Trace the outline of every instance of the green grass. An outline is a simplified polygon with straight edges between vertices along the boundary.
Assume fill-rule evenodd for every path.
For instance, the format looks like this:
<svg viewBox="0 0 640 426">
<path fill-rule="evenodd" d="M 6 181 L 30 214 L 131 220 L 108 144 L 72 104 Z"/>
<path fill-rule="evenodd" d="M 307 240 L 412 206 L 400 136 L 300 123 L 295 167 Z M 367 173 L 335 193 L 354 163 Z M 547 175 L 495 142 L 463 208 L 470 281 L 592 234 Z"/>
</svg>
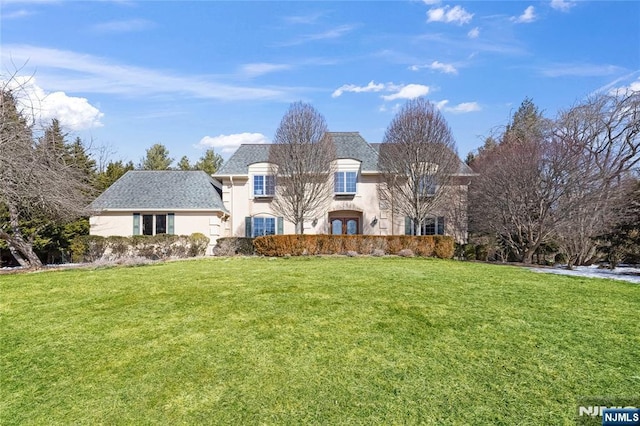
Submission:
<svg viewBox="0 0 640 426">
<path fill-rule="evenodd" d="M 0 424 L 407 424 L 574 424 L 579 398 L 592 396 L 627 397 L 640 395 L 640 286 L 616 281 L 537 274 L 512 267 L 435 260 L 392 258 L 233 258 L 177 262 L 140 267 L 65 271 L 0 276 Z"/>
</svg>

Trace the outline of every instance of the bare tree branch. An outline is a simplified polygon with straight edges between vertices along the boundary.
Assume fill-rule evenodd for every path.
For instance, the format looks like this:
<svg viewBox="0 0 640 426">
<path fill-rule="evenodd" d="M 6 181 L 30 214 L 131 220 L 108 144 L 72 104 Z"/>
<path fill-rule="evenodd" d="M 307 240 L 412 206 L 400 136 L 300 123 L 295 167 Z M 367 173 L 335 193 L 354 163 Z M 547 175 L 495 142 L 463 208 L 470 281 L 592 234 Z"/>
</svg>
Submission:
<svg viewBox="0 0 640 426">
<path fill-rule="evenodd" d="M 312 219 L 321 214 L 333 195 L 332 181 L 333 175 L 333 162 L 336 157 L 336 152 L 323 116 L 309 104 L 297 102 L 292 104 L 282 119 L 269 152 L 269 162 L 272 166 L 272 173 L 276 178 L 275 196 L 272 205 L 275 212 L 294 224 L 298 235 L 304 232 L 304 222 Z"/>
</svg>

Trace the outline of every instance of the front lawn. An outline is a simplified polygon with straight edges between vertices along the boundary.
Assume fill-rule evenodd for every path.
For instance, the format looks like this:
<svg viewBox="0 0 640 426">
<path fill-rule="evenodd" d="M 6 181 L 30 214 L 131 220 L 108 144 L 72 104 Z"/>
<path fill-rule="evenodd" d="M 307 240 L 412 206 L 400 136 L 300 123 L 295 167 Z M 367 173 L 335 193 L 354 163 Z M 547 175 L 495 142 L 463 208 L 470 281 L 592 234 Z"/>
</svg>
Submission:
<svg viewBox="0 0 640 426">
<path fill-rule="evenodd" d="M 407 424 L 573 424 L 582 397 L 637 397 L 640 393 L 640 286 L 624 282 L 538 274 L 512 267 L 411 258 L 325 258 L 238 258 L 185 261 L 140 267 L 78 270 L 0 276 L 0 424 Z"/>
</svg>

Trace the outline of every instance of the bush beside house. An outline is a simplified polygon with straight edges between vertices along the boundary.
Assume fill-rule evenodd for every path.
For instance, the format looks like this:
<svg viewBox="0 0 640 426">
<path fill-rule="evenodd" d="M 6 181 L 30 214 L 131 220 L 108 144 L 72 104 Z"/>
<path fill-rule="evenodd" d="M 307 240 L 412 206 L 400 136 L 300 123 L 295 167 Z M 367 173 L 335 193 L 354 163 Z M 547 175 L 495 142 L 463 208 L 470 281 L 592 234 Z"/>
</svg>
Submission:
<svg viewBox="0 0 640 426">
<path fill-rule="evenodd" d="M 137 236 L 127 237 L 115 236 L 105 237 L 93 235 L 76 237 L 70 246 L 73 262 L 93 262 L 99 260 L 115 261 L 122 259 L 139 257 L 153 260 L 175 258 L 184 258 L 200 256 L 204 256 L 210 239 L 201 233 L 195 233 L 188 236 L 180 235 L 171 235 Z"/>
</svg>

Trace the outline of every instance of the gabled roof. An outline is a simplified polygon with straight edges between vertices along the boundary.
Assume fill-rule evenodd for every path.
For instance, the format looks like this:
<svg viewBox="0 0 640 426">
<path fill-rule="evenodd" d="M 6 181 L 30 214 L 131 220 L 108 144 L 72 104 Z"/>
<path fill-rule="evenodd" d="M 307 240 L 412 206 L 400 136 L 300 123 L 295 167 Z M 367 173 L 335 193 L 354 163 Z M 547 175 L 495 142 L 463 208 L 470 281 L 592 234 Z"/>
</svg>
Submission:
<svg viewBox="0 0 640 426">
<path fill-rule="evenodd" d="M 476 174 L 467 164 L 460 160 L 459 159 L 459 164 L 457 174 L 459 176 L 477 176 L 477 172 Z M 370 144 L 369 144 L 373 150 L 375 150 L 376 154 L 379 154 L 381 143 L 372 143 Z"/>
<path fill-rule="evenodd" d="M 349 158 L 361 161 L 362 172 L 375 172 L 379 171 L 378 162 L 378 158 L 380 143 L 369 143 L 357 132 L 329 132 L 336 148 L 337 159 L 344 159 Z M 270 144 L 242 144 L 236 151 L 214 176 L 233 176 L 248 175 L 250 165 L 255 163 L 268 162 Z M 474 176 L 476 175 L 470 167 L 460 160 L 458 176 Z"/>
<path fill-rule="evenodd" d="M 351 158 L 362 161 L 362 171 L 377 171 L 377 154 L 358 132 L 329 132 L 335 145 L 336 149 L 337 158 Z M 244 175 L 248 174 L 249 165 L 261 162 L 268 162 L 270 144 L 242 144 L 236 151 L 214 176 Z"/>
<path fill-rule="evenodd" d="M 95 211 L 108 210 L 148 210 L 152 209 L 163 210 L 209 210 L 226 212 L 220 196 L 220 184 L 202 171 L 128 171 L 90 204 L 89 208 Z"/>
<path fill-rule="evenodd" d="M 378 171 L 378 156 L 376 151 L 364 139 L 358 132 L 330 132 L 336 149 L 337 158 L 352 158 L 361 161 L 362 171 Z"/>
<path fill-rule="evenodd" d="M 249 165 L 261 162 L 267 162 L 269 157 L 269 148 L 272 144 L 242 144 L 223 165 L 215 174 L 217 176 L 221 175 L 225 176 L 234 175 L 247 175 Z"/>
</svg>

